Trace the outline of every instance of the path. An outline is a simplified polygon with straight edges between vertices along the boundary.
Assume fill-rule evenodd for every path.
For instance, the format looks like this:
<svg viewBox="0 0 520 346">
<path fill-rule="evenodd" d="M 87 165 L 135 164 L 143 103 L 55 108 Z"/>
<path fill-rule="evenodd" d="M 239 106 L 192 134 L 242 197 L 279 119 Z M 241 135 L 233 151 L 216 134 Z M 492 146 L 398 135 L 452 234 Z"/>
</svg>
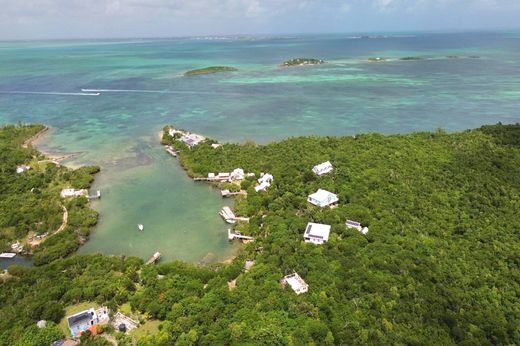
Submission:
<svg viewBox="0 0 520 346">
<path fill-rule="evenodd" d="M 62 231 L 64 230 L 68 223 L 68 211 L 64 205 L 61 205 L 62 209 L 64 213 L 63 214 L 62 223 L 58 229 L 49 236 L 51 236 L 57 234 Z M 39 245 L 40 243 L 44 241 L 47 237 L 43 237 L 45 238 L 37 239 L 33 238 L 33 240 L 32 241 L 28 241 L 28 244 L 32 247 L 40 246 Z"/>
</svg>

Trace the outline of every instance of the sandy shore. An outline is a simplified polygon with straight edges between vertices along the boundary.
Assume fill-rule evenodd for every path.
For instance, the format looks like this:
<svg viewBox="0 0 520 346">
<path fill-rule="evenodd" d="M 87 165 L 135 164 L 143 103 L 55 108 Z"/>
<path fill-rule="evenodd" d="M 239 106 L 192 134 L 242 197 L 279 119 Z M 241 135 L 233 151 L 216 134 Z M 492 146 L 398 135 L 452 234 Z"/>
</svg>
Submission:
<svg viewBox="0 0 520 346">
<path fill-rule="evenodd" d="M 43 129 L 30 138 L 25 141 L 22 146 L 25 148 L 27 148 L 30 143 L 30 145 L 34 145 L 49 131 L 49 127 L 45 126 L 44 129 Z"/>
</svg>

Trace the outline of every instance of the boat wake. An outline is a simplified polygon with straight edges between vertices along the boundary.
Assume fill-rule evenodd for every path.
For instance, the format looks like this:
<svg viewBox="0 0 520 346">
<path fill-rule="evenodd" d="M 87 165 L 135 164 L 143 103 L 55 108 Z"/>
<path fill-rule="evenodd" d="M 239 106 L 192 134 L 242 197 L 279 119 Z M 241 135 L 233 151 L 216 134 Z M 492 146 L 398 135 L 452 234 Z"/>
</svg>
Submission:
<svg viewBox="0 0 520 346">
<path fill-rule="evenodd" d="M 118 93 L 141 93 L 164 94 L 177 94 L 200 95 L 225 95 L 236 96 L 241 95 L 240 93 L 220 92 L 191 91 L 185 91 L 163 90 L 154 90 L 132 89 L 81 89 L 82 92 L 91 93 L 111 92 Z"/>
<path fill-rule="evenodd" d="M 45 95 L 50 95 L 69 96 L 98 96 L 101 94 L 98 92 L 53 92 L 33 91 L 0 91 L 0 94 L 24 94 Z"/>
</svg>

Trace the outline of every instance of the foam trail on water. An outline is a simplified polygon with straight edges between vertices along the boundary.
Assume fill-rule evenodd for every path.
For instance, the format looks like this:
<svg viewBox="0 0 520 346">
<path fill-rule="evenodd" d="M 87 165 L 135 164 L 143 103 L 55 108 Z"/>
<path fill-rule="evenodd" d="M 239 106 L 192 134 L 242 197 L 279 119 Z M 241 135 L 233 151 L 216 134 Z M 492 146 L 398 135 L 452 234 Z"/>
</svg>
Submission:
<svg viewBox="0 0 520 346">
<path fill-rule="evenodd" d="M 215 92 L 193 91 L 182 91 L 160 90 L 153 90 L 131 89 L 80 89 L 84 92 L 93 92 L 97 93 L 104 92 L 137 93 L 144 93 L 167 94 L 180 94 L 201 95 L 199 94 L 208 95 L 230 95 L 234 96 L 243 95 L 239 93 L 221 92 Z"/>
<path fill-rule="evenodd" d="M 30 91 L 0 91 L 1 94 L 25 94 L 46 95 L 50 95 L 71 96 L 99 96 L 100 94 L 99 92 L 95 93 L 87 92 L 50 92 Z"/>
</svg>

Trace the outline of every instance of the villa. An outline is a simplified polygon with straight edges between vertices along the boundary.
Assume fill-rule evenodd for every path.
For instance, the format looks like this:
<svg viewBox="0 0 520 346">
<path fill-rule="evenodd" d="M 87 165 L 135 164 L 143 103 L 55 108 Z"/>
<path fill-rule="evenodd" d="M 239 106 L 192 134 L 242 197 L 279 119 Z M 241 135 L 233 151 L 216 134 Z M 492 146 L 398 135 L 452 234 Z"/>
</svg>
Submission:
<svg viewBox="0 0 520 346">
<path fill-rule="evenodd" d="M 20 174 L 26 172 L 31 169 L 31 167 L 26 165 L 19 165 L 21 166 L 17 166 L 16 171 L 16 173 Z"/>
<path fill-rule="evenodd" d="M 320 164 L 319 164 L 313 167 L 312 171 L 319 176 L 329 173 L 333 170 L 333 167 L 329 160 L 325 162 Z"/>
<path fill-rule="evenodd" d="M 255 191 L 258 192 L 266 189 L 271 186 L 272 181 L 273 183 L 274 177 L 270 174 L 269 173 L 263 174 L 263 172 L 258 180 L 257 179 L 258 184 L 255 188 Z"/>
<path fill-rule="evenodd" d="M 70 188 L 68 189 L 63 189 L 60 194 L 61 198 L 75 197 L 84 196 L 88 196 L 88 190 L 84 189 L 77 190 L 75 189 Z"/>
<path fill-rule="evenodd" d="M 318 189 L 317 192 L 314 193 L 308 196 L 308 202 L 314 205 L 321 207 L 333 206 L 338 203 L 339 199 L 337 195 L 328 191 L 322 189 Z"/>
<path fill-rule="evenodd" d="M 95 326 L 99 323 L 99 319 L 96 312 L 94 308 L 89 309 L 67 317 L 67 321 L 69 329 L 71 333 L 72 337 L 77 337 L 87 330 L 90 330 L 95 336 L 96 330 Z"/>
<path fill-rule="evenodd" d="M 231 172 L 229 177 L 230 181 L 237 181 L 244 180 L 245 176 L 244 170 L 240 168 L 237 168 Z"/>
<path fill-rule="evenodd" d="M 170 128 L 168 131 L 169 136 L 179 140 L 185 144 L 191 149 L 192 147 L 197 145 L 205 141 L 206 139 L 205 137 L 200 135 L 183 131 L 177 130 L 174 128 Z"/>
<path fill-rule="evenodd" d="M 295 273 L 285 276 L 282 280 L 282 284 L 288 283 L 296 294 L 298 295 L 307 292 L 309 287 L 307 283 L 295 272 Z"/>
<path fill-rule="evenodd" d="M 314 223 L 308 222 L 307 226 L 303 236 L 306 243 L 312 243 L 318 245 L 320 245 L 328 241 L 331 227 L 330 225 Z"/>
</svg>

